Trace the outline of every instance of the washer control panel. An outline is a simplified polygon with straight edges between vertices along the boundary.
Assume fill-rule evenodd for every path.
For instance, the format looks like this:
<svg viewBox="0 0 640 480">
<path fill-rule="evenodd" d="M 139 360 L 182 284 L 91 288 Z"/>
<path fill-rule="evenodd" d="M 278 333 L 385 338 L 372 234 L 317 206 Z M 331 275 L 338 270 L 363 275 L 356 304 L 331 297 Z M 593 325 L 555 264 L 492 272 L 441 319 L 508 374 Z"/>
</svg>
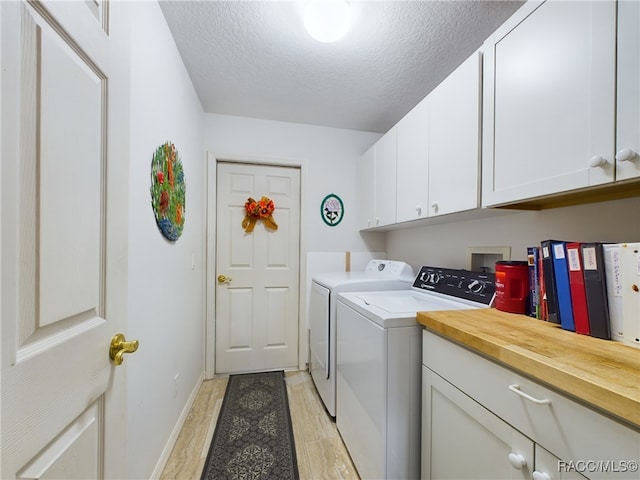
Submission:
<svg viewBox="0 0 640 480">
<path fill-rule="evenodd" d="M 495 274 L 484 272 L 474 272 L 466 270 L 450 269 L 438 267 L 422 266 L 413 283 L 414 288 L 426 291 L 438 293 L 458 298 L 480 303 L 490 306 L 493 300 L 495 293 Z"/>
</svg>

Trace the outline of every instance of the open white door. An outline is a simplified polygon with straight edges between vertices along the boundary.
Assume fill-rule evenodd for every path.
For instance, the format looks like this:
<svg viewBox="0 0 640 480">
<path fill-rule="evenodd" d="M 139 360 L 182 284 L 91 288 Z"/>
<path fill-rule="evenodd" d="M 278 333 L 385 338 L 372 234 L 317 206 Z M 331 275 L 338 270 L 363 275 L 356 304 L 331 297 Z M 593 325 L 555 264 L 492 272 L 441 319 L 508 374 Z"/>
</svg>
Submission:
<svg viewBox="0 0 640 480">
<path fill-rule="evenodd" d="M 300 169 L 287 167 L 232 163 L 217 163 L 216 278 L 216 373 L 234 373 L 298 367 L 300 203 Z M 258 220 L 252 232 L 243 230 L 244 206 L 249 196 L 259 201 L 264 195 L 275 203 L 273 217 L 278 226 L 277 230 L 268 227 L 264 220 Z"/>
<path fill-rule="evenodd" d="M 1 205 L 1 370 L 0 479 L 83 478 L 124 478 L 124 367 L 115 368 L 108 355 L 111 337 L 126 327 L 127 292 L 128 132 L 128 78 L 127 29 L 119 23 L 118 5 L 93 0 L 84 2 L 0 2 L 1 42 Z"/>
</svg>

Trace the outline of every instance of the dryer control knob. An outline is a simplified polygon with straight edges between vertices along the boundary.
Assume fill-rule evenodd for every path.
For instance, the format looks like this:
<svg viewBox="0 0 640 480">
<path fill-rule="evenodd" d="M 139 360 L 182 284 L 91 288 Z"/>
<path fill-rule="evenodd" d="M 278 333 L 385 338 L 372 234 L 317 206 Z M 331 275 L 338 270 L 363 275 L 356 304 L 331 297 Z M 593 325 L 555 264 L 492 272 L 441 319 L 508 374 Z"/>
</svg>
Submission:
<svg viewBox="0 0 640 480">
<path fill-rule="evenodd" d="M 485 284 L 479 280 L 475 279 L 468 286 L 468 288 L 471 292 L 476 293 L 481 293 L 485 288 Z"/>
</svg>

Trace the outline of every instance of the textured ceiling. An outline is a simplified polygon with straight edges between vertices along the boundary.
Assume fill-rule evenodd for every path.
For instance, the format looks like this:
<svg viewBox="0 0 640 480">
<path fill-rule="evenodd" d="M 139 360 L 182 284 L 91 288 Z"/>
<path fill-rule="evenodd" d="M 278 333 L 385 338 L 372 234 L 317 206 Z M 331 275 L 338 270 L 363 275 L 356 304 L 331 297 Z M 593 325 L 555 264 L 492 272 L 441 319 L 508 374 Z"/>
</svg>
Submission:
<svg viewBox="0 0 640 480">
<path fill-rule="evenodd" d="M 521 5 L 521 1 L 492 0 L 352 1 L 353 25 L 345 37 L 333 44 L 316 42 L 305 32 L 302 19 L 305 1 L 160 1 L 160 5 L 199 97 L 206 112 L 385 133 L 466 58 Z"/>
</svg>

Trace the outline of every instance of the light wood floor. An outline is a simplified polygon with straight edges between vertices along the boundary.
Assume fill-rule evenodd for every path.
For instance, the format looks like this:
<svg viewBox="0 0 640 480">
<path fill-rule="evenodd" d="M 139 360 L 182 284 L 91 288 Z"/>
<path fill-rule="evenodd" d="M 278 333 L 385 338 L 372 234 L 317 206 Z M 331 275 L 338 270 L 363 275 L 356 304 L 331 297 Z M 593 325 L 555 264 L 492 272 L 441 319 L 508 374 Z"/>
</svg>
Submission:
<svg viewBox="0 0 640 480">
<path fill-rule="evenodd" d="M 359 479 L 358 475 L 339 435 L 334 421 L 328 416 L 307 372 L 286 372 L 286 379 L 289 402 L 293 426 L 298 467 L 301 480 Z M 200 478 L 228 380 L 227 378 L 215 378 L 203 382 L 163 472 L 160 480 L 192 480 Z"/>
</svg>

